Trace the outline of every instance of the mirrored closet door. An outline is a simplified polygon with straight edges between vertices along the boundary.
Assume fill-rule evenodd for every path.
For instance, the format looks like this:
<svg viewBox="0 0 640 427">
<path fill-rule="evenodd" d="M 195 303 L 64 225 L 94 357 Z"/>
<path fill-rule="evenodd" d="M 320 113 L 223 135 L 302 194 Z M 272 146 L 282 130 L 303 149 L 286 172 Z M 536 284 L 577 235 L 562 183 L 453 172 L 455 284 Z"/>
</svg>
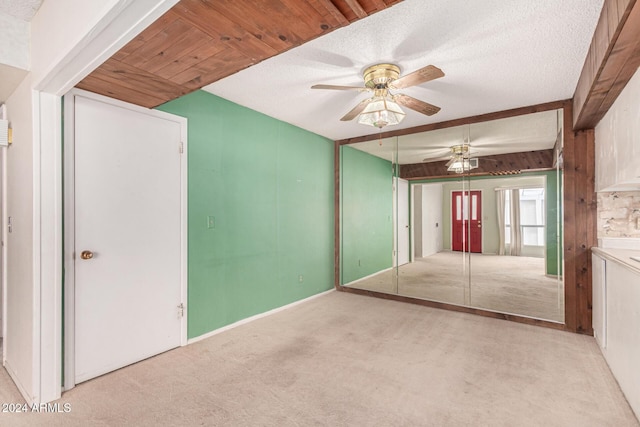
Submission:
<svg viewBox="0 0 640 427">
<path fill-rule="evenodd" d="M 562 111 L 554 110 L 533 114 L 341 146 L 340 151 L 341 285 L 351 287 L 563 323 L 564 319 L 564 290 L 562 276 L 561 200 L 562 172 L 557 161 L 562 145 Z"/>
</svg>

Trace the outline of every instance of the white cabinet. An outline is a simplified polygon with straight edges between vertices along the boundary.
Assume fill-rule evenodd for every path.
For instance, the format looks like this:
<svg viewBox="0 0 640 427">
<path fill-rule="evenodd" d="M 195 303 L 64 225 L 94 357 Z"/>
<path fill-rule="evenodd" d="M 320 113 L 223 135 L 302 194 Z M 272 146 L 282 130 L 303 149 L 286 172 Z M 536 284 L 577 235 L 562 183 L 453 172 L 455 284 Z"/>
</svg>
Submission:
<svg viewBox="0 0 640 427">
<path fill-rule="evenodd" d="M 607 113 L 595 128 L 596 162 L 596 191 L 633 191 L 640 188 L 640 145 L 638 141 L 640 137 L 640 71 L 637 71 Z"/>
<path fill-rule="evenodd" d="M 640 268 L 636 268 L 628 255 L 633 251 L 594 250 L 592 267 L 593 275 L 593 321 L 594 335 L 611 370 L 636 415 L 640 418 Z"/>
<path fill-rule="evenodd" d="M 633 271 L 615 262 L 606 262 L 606 298 L 607 302 L 606 319 L 607 328 L 605 357 L 614 375 L 636 415 L 640 416 L 640 274 Z"/>
<path fill-rule="evenodd" d="M 594 337 L 602 349 L 606 349 L 606 276 L 606 260 L 596 254 L 592 254 L 592 324 L 594 332 Z"/>
</svg>

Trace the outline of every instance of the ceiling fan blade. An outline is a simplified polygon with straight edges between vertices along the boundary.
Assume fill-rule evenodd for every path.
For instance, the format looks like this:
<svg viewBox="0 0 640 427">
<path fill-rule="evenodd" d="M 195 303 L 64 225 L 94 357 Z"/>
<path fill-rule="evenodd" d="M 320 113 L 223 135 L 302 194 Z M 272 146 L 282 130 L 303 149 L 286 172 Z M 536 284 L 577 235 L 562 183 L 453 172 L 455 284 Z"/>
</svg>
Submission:
<svg viewBox="0 0 640 427">
<path fill-rule="evenodd" d="M 430 116 L 435 114 L 440 111 L 440 107 L 435 106 L 406 95 L 402 94 L 398 94 L 394 96 L 396 102 L 406 107 L 426 115 Z"/>
<path fill-rule="evenodd" d="M 318 84 L 311 87 L 313 89 L 319 89 L 340 90 L 357 90 L 362 92 L 369 91 L 370 89 L 366 87 L 346 86 L 332 85 Z"/>
<path fill-rule="evenodd" d="M 360 114 L 370 102 L 372 102 L 373 98 L 369 98 L 362 101 L 354 108 L 341 118 L 341 121 L 348 121 L 352 120 Z"/>
<path fill-rule="evenodd" d="M 402 89 L 424 83 L 445 76 L 441 69 L 432 65 L 427 66 L 422 68 L 404 76 L 390 83 L 389 86 L 394 89 Z"/>
</svg>

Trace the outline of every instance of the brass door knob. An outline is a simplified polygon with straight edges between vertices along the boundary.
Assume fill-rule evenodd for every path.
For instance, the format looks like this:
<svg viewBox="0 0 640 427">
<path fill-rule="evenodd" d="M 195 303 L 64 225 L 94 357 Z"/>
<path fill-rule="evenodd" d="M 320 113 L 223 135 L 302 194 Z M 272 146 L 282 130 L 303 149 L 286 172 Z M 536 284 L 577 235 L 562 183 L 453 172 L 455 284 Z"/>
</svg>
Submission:
<svg viewBox="0 0 640 427">
<path fill-rule="evenodd" d="M 92 259 L 94 255 L 93 252 L 92 252 L 88 250 L 85 250 L 81 252 L 80 257 L 81 259 L 86 260 Z"/>
</svg>

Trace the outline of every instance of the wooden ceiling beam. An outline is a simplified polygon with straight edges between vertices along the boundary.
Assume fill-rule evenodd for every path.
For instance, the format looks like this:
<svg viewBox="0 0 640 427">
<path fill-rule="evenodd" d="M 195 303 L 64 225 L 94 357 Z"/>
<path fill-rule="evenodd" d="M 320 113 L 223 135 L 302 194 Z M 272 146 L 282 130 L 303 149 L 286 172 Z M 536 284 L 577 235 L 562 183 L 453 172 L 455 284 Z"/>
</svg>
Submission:
<svg viewBox="0 0 640 427">
<path fill-rule="evenodd" d="M 573 97 L 573 129 L 578 130 L 594 128 L 604 116 L 640 65 L 640 2 L 635 0 L 605 0 L 602 12 Z"/>
<path fill-rule="evenodd" d="M 344 1 L 354 13 L 358 19 L 361 19 L 368 16 L 367 12 L 365 10 L 360 4 L 357 0 L 344 0 Z"/>
<path fill-rule="evenodd" d="M 553 150 L 549 150 L 530 151 L 478 157 L 478 168 L 472 170 L 470 174 L 461 174 L 447 171 L 447 160 L 442 161 L 428 162 L 413 164 L 400 165 L 400 177 L 404 179 L 413 180 L 448 177 L 499 175 L 510 174 L 530 171 L 549 170 L 553 169 Z"/>
<path fill-rule="evenodd" d="M 176 5 L 77 85 L 90 91 L 150 108 L 184 95 L 313 39 L 387 7 L 398 1 L 384 0 L 311 0 L 303 2 L 296 0 L 180 0 Z"/>
<path fill-rule="evenodd" d="M 334 4 L 329 0 L 311 0 L 309 3 L 317 10 L 319 11 L 323 9 L 327 11 L 331 17 L 335 19 L 340 26 L 344 26 L 349 24 L 348 20 Z"/>
<path fill-rule="evenodd" d="M 387 6 L 384 0 L 371 0 L 372 4 L 376 7 L 377 10 L 382 10 L 386 8 Z"/>
</svg>

